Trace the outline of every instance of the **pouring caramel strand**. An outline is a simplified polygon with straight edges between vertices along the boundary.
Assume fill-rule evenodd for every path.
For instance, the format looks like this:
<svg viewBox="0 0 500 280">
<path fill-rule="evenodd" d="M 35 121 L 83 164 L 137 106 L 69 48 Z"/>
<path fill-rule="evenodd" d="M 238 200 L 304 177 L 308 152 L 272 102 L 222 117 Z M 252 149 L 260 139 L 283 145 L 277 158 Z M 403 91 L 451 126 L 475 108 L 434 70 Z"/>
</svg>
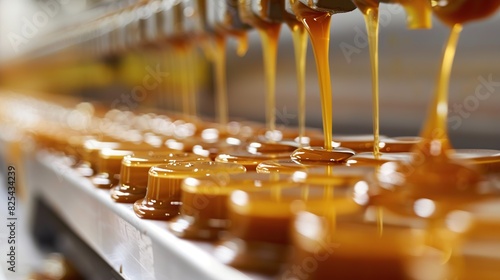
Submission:
<svg viewBox="0 0 500 280">
<path fill-rule="evenodd" d="M 214 56 L 215 72 L 215 82 L 217 103 L 217 111 L 218 121 L 222 128 L 224 126 L 228 123 L 228 102 L 227 95 L 226 72 L 226 37 L 223 35 L 217 34 L 214 36 L 215 48 Z"/>
<path fill-rule="evenodd" d="M 427 156 L 446 156 L 445 151 L 451 149 L 447 128 L 448 106 L 448 95 L 450 75 L 458 41 L 462 26 L 461 24 L 455 24 L 452 28 L 443 56 L 440 69 L 436 91 L 434 95 L 434 99 L 429 111 L 427 119 L 421 133 L 422 140 L 416 147 L 417 151 Z"/>
<path fill-rule="evenodd" d="M 313 48 L 316 61 L 317 72 L 319 77 L 320 91 L 322 112 L 322 116 L 324 139 L 324 148 L 329 151 L 333 149 L 332 142 L 332 112 L 331 108 L 332 104 L 332 92 L 330 76 L 329 59 L 330 24 L 331 20 L 331 12 L 326 12 L 316 11 L 308 8 L 297 0 L 291 0 L 293 7 L 293 9 L 298 19 L 301 20 L 309 34 Z"/>
<path fill-rule="evenodd" d="M 276 110 L 275 105 L 276 85 L 276 62 L 277 58 L 278 42 L 280 30 L 281 25 L 275 25 L 268 29 L 264 30 L 259 30 L 259 32 L 261 39 L 263 51 L 265 72 L 266 84 L 266 118 L 267 128 L 270 132 L 276 130 Z"/>
<path fill-rule="evenodd" d="M 281 27 L 281 23 L 271 22 L 266 21 L 254 14 L 251 8 L 251 4 L 249 0 L 239 0 L 238 4 L 238 8 L 241 15 L 242 21 L 256 28 L 261 38 L 261 42 L 263 51 L 264 68 L 266 85 L 266 125 L 268 130 L 272 131 L 276 130 L 275 98 L 276 92 L 276 65 L 278 45 L 279 36 Z M 267 6 L 267 2 L 261 4 L 262 7 Z"/>
<path fill-rule="evenodd" d="M 456 47 L 463 24 L 470 21 L 484 18 L 494 13 L 500 5 L 500 0 L 486 1 L 456 0 L 451 0 L 443 2 L 433 1 L 433 9 L 436 14 L 442 21 L 451 26 L 451 33 L 443 57 L 437 87 L 432 106 L 425 125 L 421 133 L 423 139 L 422 143 L 417 146 L 418 150 L 429 156 L 443 155 L 446 150 L 451 149 L 448 137 L 447 126 L 448 104 L 448 91 L 451 69 L 454 57 L 456 51 Z"/>
<path fill-rule="evenodd" d="M 322 116 L 324 140 L 324 148 L 310 147 L 302 147 L 293 152 L 291 156 L 292 161 L 327 164 L 342 162 L 354 154 L 354 151 L 340 147 L 333 147 L 332 134 L 332 90 L 330 77 L 329 58 L 329 48 L 330 30 L 331 14 L 350 11 L 355 8 L 354 4 L 350 1 L 342 1 L 326 2 L 322 3 L 331 7 L 321 7 L 313 5 L 314 9 L 310 8 L 298 0 L 290 0 L 293 11 L 298 19 L 302 22 L 310 37 L 315 57 L 320 89 L 320 97 L 322 112 Z"/>
<path fill-rule="evenodd" d="M 305 110 L 306 106 L 306 92 L 305 88 L 306 66 L 307 40 L 307 34 L 303 24 L 290 14 L 286 13 L 285 21 L 291 30 L 293 42 L 296 67 L 296 74 L 298 90 L 298 119 L 299 137 L 298 135 L 299 149 L 303 144 L 303 137 L 305 136 L 306 124 L 306 114 Z"/>
<path fill-rule="evenodd" d="M 368 38 L 370 54 L 371 66 L 372 92 L 372 110 L 373 115 L 372 119 L 373 125 L 373 152 L 375 159 L 380 159 L 380 143 L 379 98 L 379 91 L 378 48 L 379 26 L 379 3 L 376 1 L 352 0 L 354 2 L 363 14 L 368 34 Z"/>
<path fill-rule="evenodd" d="M 372 119 L 373 125 L 373 154 L 375 159 L 380 159 L 380 137 L 379 104 L 379 83 L 378 56 L 379 20 L 379 4 L 380 0 L 353 0 L 353 2 L 363 14 L 368 35 L 371 65 L 372 85 L 372 107 L 373 115 Z M 398 3 L 404 6 L 408 14 L 408 27 L 413 29 L 416 28 L 430 28 L 431 24 L 430 19 L 430 3 L 427 1 L 412 1 L 402 0 L 396 1 L 392 0 L 391 3 L 393 2 Z"/>
</svg>

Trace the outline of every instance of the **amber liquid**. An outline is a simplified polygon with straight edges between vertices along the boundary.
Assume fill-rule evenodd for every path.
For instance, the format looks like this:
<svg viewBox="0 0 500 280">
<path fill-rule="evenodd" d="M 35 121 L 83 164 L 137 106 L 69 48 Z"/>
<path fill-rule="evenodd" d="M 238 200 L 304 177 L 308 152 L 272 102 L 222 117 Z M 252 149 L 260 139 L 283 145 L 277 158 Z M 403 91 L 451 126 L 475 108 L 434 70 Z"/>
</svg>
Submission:
<svg viewBox="0 0 500 280">
<path fill-rule="evenodd" d="M 217 113 L 219 124 L 222 126 L 226 125 L 228 121 L 228 102 L 227 98 L 226 75 L 226 39 L 224 35 L 217 35 L 214 37 L 215 45 L 214 61 L 215 67 L 215 83 L 217 103 Z"/>
<path fill-rule="evenodd" d="M 294 18 L 287 18 L 287 23 L 292 32 L 292 36 L 294 47 L 294 51 L 296 66 L 296 74 L 298 90 L 298 124 L 299 134 L 298 138 L 299 142 L 299 149 L 303 144 L 303 138 L 305 135 L 305 119 L 306 97 L 305 85 L 306 63 L 307 41 L 307 35 L 303 24 L 298 21 Z"/>
<path fill-rule="evenodd" d="M 236 54 L 241 57 L 243 56 L 247 53 L 248 47 L 248 37 L 247 33 L 242 32 L 234 35 L 237 37 L 238 44 Z"/>
<path fill-rule="evenodd" d="M 174 53 L 178 58 L 175 68 L 179 73 L 180 91 L 182 98 L 182 113 L 186 116 L 196 116 L 196 90 L 195 85 L 194 76 L 196 72 L 194 61 L 195 51 L 193 47 L 184 42 L 180 42 L 174 45 Z"/>
<path fill-rule="evenodd" d="M 445 49 L 441 64 L 436 91 L 434 97 L 427 120 L 420 135 L 423 139 L 417 146 L 417 152 L 423 153 L 426 156 L 446 156 L 446 150 L 451 148 L 447 130 L 448 104 L 448 94 L 450 75 L 459 35 L 462 29 L 461 25 L 457 24 L 452 27 L 450 36 Z"/>
<path fill-rule="evenodd" d="M 266 86 L 266 125 L 268 130 L 272 131 L 276 130 L 275 98 L 276 66 L 278 45 L 279 35 L 281 27 L 281 23 L 273 23 L 265 21 L 253 14 L 250 7 L 247 6 L 250 4 L 240 0 L 239 5 L 239 11 L 243 21 L 257 29 L 260 36 L 263 52 L 264 67 Z M 265 2 L 260 4 L 264 7 L 268 5 Z"/>
<path fill-rule="evenodd" d="M 377 161 L 380 157 L 380 131 L 379 122 L 380 124 L 379 115 L 379 82 L 378 49 L 379 25 L 379 11 L 378 2 L 366 3 L 359 3 L 355 0 L 354 2 L 362 12 L 364 17 L 365 22 L 368 35 L 371 65 L 372 83 L 372 105 L 373 137 L 374 135 L 373 144 L 373 155 Z M 377 226 L 379 235 L 383 235 L 383 211 L 381 207 L 377 207 Z"/>
<path fill-rule="evenodd" d="M 404 8 L 407 14 L 407 25 L 409 29 L 413 29 L 426 28 L 426 29 L 431 28 L 432 24 L 431 13 L 432 15 L 431 6 L 431 1 L 427 0 L 389 0 L 380 2 L 392 2 L 401 4 Z M 371 2 L 375 2 L 372 0 L 359 0 L 357 1 Z"/>
<path fill-rule="evenodd" d="M 318 76 L 319 76 L 320 94 L 322 110 L 322 115 L 324 139 L 324 146 L 327 151 L 333 150 L 332 141 L 332 93 L 330 77 L 329 58 L 329 47 L 330 31 L 331 13 L 314 11 L 301 4 L 298 0 L 293 3 L 293 8 L 297 18 L 301 20 L 309 34 L 315 57 Z"/>
<path fill-rule="evenodd" d="M 379 13 L 378 2 L 374 1 L 375 2 L 354 1 L 354 2 L 362 12 L 364 17 L 365 22 L 368 33 L 368 38 L 370 54 L 372 79 L 372 96 L 373 102 L 372 104 L 373 136 L 374 134 L 373 149 L 374 156 L 377 160 L 380 156 L 380 144 L 379 111 L 379 76 L 378 48 L 379 26 Z"/>
<path fill-rule="evenodd" d="M 271 25 L 267 28 L 258 30 L 261 37 L 264 61 L 264 67 L 266 82 L 266 123 L 268 131 L 272 131 L 276 130 L 276 123 L 275 100 L 276 91 L 275 87 L 276 79 L 276 67 L 278 43 L 279 36 L 281 25 Z"/>
</svg>

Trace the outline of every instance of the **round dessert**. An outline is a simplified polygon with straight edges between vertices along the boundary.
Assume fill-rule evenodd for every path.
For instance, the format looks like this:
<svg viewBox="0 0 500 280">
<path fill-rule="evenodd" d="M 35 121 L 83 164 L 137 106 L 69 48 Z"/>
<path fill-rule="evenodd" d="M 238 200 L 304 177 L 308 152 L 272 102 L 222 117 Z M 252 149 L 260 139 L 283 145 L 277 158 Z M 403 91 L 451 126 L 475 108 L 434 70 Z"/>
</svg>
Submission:
<svg viewBox="0 0 500 280">
<path fill-rule="evenodd" d="M 283 188 L 278 187 L 263 189 L 259 191 L 249 191 L 237 190 L 231 194 L 229 202 L 229 211 L 230 225 L 227 236 L 220 245 L 216 248 L 215 255 L 222 262 L 241 269 L 257 271 L 267 273 L 275 273 L 279 271 L 286 259 L 290 242 L 290 228 L 294 210 L 307 209 L 316 213 L 326 214 L 332 211 L 331 206 L 336 204 L 338 213 L 350 213 L 360 211 L 363 207 L 355 202 L 352 198 L 352 189 L 344 188 L 332 193 L 330 186 L 314 185 L 299 185 Z"/>
<path fill-rule="evenodd" d="M 97 167 L 97 174 L 91 177 L 91 180 L 94 185 L 99 188 L 109 189 L 119 181 L 119 176 L 121 167 L 121 163 L 124 157 L 133 153 L 132 151 L 124 150 L 104 149 L 99 152 L 99 159 Z"/>
<path fill-rule="evenodd" d="M 138 217 L 148 219 L 168 220 L 178 215 L 182 204 L 181 199 L 181 183 L 185 178 L 194 177 L 204 177 L 217 174 L 233 174 L 247 172 L 244 166 L 237 164 L 211 162 L 202 162 L 196 161 L 194 162 L 175 162 L 151 167 L 148 173 L 148 181 L 146 195 L 144 198 L 137 201 L 133 204 L 134 211 Z"/>
<path fill-rule="evenodd" d="M 151 151 L 149 152 L 135 152 L 133 155 L 125 156 L 121 162 L 121 170 L 119 183 L 110 192 L 111 197 L 114 201 L 124 203 L 133 203 L 138 200 L 144 198 L 146 194 L 148 179 L 148 171 L 153 166 L 166 163 L 177 162 L 211 161 L 210 159 L 205 157 L 201 157 L 191 153 L 175 152 L 165 152 Z"/>
<path fill-rule="evenodd" d="M 182 182 L 181 190 L 182 204 L 179 216 L 172 221 L 169 225 L 170 230 L 178 236 L 185 238 L 196 239 L 215 240 L 221 237 L 227 229 L 229 224 L 227 205 L 229 195 L 236 190 L 243 190 L 249 192 L 272 188 L 284 188 L 288 186 L 295 186 L 298 184 L 292 182 L 288 176 L 273 174 L 261 174 L 251 172 L 247 173 L 230 175 L 226 174 L 217 174 L 202 178 L 188 178 Z"/>
</svg>

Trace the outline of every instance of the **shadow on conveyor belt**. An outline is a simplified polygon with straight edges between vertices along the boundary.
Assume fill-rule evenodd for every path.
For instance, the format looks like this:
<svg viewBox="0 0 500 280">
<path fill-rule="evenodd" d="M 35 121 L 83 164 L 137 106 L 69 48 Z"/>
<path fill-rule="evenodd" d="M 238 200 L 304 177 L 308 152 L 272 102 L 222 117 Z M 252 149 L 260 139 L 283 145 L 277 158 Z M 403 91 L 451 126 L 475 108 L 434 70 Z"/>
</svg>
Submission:
<svg viewBox="0 0 500 280">
<path fill-rule="evenodd" d="M 120 280 L 125 279 L 111 267 L 62 221 L 46 202 L 39 198 L 36 201 L 34 209 L 35 210 L 33 226 L 32 230 L 34 238 L 37 243 L 43 250 L 54 251 L 62 253 L 75 269 L 84 279 L 93 280 Z"/>
</svg>

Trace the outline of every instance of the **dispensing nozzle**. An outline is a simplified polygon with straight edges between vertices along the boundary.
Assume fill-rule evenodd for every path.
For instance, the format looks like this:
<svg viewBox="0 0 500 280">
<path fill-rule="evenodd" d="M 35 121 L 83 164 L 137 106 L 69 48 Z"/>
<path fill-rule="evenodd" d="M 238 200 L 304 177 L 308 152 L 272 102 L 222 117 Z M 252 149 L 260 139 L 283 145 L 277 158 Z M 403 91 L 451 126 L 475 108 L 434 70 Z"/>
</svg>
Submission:
<svg viewBox="0 0 500 280">
<path fill-rule="evenodd" d="M 244 31 L 250 28 L 250 26 L 244 23 L 241 18 L 238 8 L 238 0 L 213 0 L 212 4 L 206 8 L 206 12 L 208 25 L 215 29 L 221 29 L 226 32 L 239 32 Z"/>
<path fill-rule="evenodd" d="M 301 3 L 305 5 L 314 10 L 325 12 L 335 13 L 339 13 L 348 12 L 354 10 L 356 7 L 352 1 L 353 0 L 300 0 Z M 286 0 L 289 1 L 291 0 Z"/>
<path fill-rule="evenodd" d="M 244 3 L 247 7 L 247 11 L 252 11 L 253 15 L 265 21 L 272 23 L 280 23 L 284 21 L 283 15 L 285 3 L 288 0 L 240 0 L 240 3 Z"/>
</svg>

